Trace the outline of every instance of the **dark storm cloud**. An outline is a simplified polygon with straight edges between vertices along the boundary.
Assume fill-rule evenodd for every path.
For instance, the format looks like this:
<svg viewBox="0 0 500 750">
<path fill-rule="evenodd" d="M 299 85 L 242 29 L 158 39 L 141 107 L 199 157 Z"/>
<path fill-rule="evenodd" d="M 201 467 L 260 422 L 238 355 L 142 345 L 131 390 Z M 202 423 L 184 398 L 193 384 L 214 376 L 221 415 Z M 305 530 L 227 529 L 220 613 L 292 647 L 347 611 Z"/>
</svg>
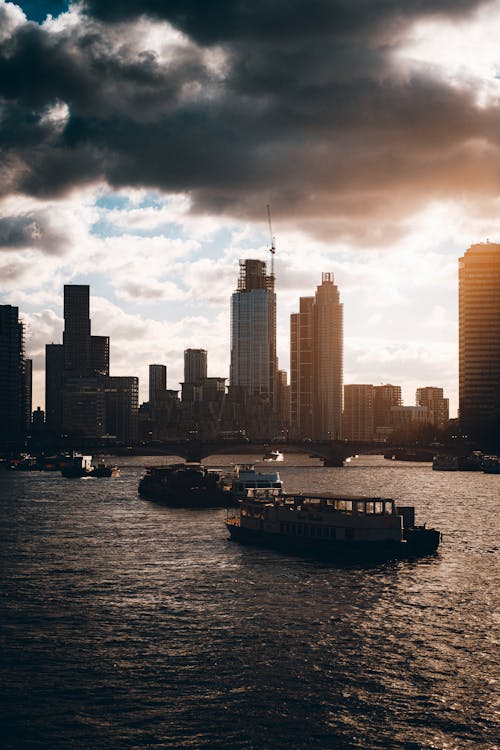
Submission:
<svg viewBox="0 0 500 750">
<path fill-rule="evenodd" d="M 65 243 L 63 235 L 52 228 L 47 216 L 40 212 L 32 212 L 20 216 L 0 218 L 0 252 L 7 250 L 10 251 L 28 247 L 41 250 L 47 254 L 60 254 L 63 250 Z"/>
<path fill-rule="evenodd" d="M 413 17 L 444 14 L 458 16 L 469 12 L 482 3 L 471 0 L 384 0 L 280 0 L 210 0 L 127 0 L 113 3 L 108 0 L 86 0 L 85 4 L 89 13 L 109 22 L 115 22 L 147 15 L 168 21 L 202 43 L 211 44 L 222 42 L 237 43 L 243 39 L 251 39 L 279 41 L 296 38 L 303 40 L 329 35 L 334 32 L 342 34 L 356 34 L 367 29 L 371 30 L 387 23 L 399 23 Z"/>
<path fill-rule="evenodd" d="M 464 194 L 464 184 L 471 195 L 500 189 L 500 176 L 494 167 L 500 135 L 499 109 L 476 106 L 472 89 L 454 87 L 423 74 L 406 77 L 396 70 L 391 56 L 413 19 L 437 16 L 463 17 L 484 2 L 405 0 L 311 1 L 209 2 L 125 0 L 119 3 L 89 0 L 79 25 L 52 33 L 34 23 L 20 24 L 0 45 L 0 138 L 4 148 L 4 191 L 16 190 L 40 196 L 62 194 L 77 185 L 103 179 L 115 186 L 147 186 L 169 191 L 190 191 L 196 209 L 254 217 L 262 215 L 264 205 L 271 200 L 278 215 L 294 217 L 309 229 L 370 242 L 376 234 L 362 225 L 367 219 L 389 234 L 398 231 L 392 221 L 430 198 Z M 166 62 L 140 45 L 145 17 L 167 20 L 186 35 Z M 53 118 L 50 109 L 63 101 L 68 107 L 67 120 Z"/>
</svg>

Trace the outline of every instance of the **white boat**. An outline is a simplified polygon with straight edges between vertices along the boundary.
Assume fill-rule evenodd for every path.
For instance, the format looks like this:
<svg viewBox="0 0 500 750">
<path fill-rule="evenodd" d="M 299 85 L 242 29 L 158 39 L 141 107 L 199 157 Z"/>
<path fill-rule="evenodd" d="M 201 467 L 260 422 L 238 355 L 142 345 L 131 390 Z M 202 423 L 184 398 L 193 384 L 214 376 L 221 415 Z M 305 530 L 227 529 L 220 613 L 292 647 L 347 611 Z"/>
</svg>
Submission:
<svg viewBox="0 0 500 750">
<path fill-rule="evenodd" d="M 266 450 L 263 457 L 263 461 L 284 461 L 284 454 L 276 449 L 272 449 L 270 450 Z"/>
<path fill-rule="evenodd" d="M 310 555 L 324 559 L 355 560 L 374 560 L 408 558 L 431 554 L 437 550 L 441 537 L 440 531 L 415 525 L 415 515 L 413 506 L 397 507 L 393 499 L 373 497 L 351 497 L 322 494 L 309 494 L 299 495 L 284 493 L 276 489 L 263 492 L 249 493 L 236 510 L 227 512 L 226 525 L 232 538 L 238 542 L 277 549 L 282 551 Z"/>
<path fill-rule="evenodd" d="M 283 485 L 279 472 L 257 472 L 253 464 L 248 464 L 236 465 L 230 483 L 230 490 L 233 498 L 239 501 L 247 497 L 249 490 L 269 490 L 282 491 Z"/>
</svg>

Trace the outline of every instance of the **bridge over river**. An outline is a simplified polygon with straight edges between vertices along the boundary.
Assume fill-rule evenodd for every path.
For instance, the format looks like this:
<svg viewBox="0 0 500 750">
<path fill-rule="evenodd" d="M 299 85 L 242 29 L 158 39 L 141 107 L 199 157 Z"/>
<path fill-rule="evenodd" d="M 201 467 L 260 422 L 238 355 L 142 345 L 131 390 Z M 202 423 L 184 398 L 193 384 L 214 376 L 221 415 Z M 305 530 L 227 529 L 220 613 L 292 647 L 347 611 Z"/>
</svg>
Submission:
<svg viewBox="0 0 500 750">
<path fill-rule="evenodd" d="M 373 442 L 335 440 L 325 441 L 298 441 L 288 440 L 281 442 L 272 441 L 272 448 L 287 454 L 305 454 L 322 460 L 325 466 L 342 466 L 347 457 L 362 454 L 383 454 L 407 460 L 432 460 L 433 449 L 410 449 Z M 140 454 L 173 455 L 178 456 L 187 461 L 202 461 L 212 455 L 264 453 L 269 450 L 271 444 L 267 442 L 207 441 L 194 441 L 178 440 L 176 441 L 167 441 L 151 446 L 141 446 L 136 448 L 128 449 L 128 454 Z"/>
</svg>

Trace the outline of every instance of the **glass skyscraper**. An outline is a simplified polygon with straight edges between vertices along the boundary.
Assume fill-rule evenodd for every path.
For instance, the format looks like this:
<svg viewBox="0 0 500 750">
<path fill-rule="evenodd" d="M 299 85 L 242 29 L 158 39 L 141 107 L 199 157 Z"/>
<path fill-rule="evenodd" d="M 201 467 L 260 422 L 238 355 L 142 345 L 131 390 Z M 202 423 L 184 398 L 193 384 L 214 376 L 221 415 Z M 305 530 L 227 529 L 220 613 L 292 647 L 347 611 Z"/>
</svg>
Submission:
<svg viewBox="0 0 500 750">
<path fill-rule="evenodd" d="M 240 271 L 237 290 L 232 294 L 231 309 L 231 347 L 230 386 L 245 387 L 249 395 L 266 398 L 274 409 L 275 384 L 277 367 L 276 356 L 276 297 L 274 289 L 274 276 L 267 274 L 265 261 L 248 259 L 240 261 Z"/>
<path fill-rule="evenodd" d="M 343 359 L 343 306 L 340 301 L 339 292 L 331 273 L 322 273 L 322 284 L 317 287 L 315 297 L 300 298 L 300 312 L 291 316 L 291 385 L 292 427 L 299 437 L 311 437 L 318 440 L 339 439 L 342 435 Z"/>
<path fill-rule="evenodd" d="M 488 243 L 473 244 L 459 260 L 459 419 L 462 433 L 497 446 L 500 442 L 499 434 L 500 428 L 500 244 Z"/>
</svg>

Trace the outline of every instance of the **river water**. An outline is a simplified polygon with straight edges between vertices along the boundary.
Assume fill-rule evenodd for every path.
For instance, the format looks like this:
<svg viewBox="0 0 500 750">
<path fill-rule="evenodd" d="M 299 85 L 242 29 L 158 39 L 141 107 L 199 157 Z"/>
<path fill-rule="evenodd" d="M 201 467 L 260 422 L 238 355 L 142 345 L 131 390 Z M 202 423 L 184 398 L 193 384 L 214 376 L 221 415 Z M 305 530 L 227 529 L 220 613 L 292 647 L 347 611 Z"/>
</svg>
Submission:
<svg viewBox="0 0 500 750">
<path fill-rule="evenodd" d="M 2 594 L 1 601 L 2 722 L 0 729 L 4 750 L 52 750 L 194 748 L 258 750 L 360 749 L 371 750 L 492 750 L 499 747 L 498 607 L 500 586 L 498 525 L 500 476 L 471 473 L 432 472 L 431 465 L 384 461 L 381 457 L 358 457 L 342 468 L 324 468 L 305 458 L 286 457 L 279 468 L 287 490 L 355 492 L 389 497 L 416 506 L 417 520 L 444 532 L 439 555 L 426 559 L 361 567 L 323 564 L 230 542 L 224 524 L 225 510 L 168 509 L 138 498 L 137 485 L 149 458 L 119 459 L 120 478 L 71 480 L 49 473 L 0 472 Z M 206 464 L 230 467 L 237 457 L 214 457 Z"/>
</svg>

